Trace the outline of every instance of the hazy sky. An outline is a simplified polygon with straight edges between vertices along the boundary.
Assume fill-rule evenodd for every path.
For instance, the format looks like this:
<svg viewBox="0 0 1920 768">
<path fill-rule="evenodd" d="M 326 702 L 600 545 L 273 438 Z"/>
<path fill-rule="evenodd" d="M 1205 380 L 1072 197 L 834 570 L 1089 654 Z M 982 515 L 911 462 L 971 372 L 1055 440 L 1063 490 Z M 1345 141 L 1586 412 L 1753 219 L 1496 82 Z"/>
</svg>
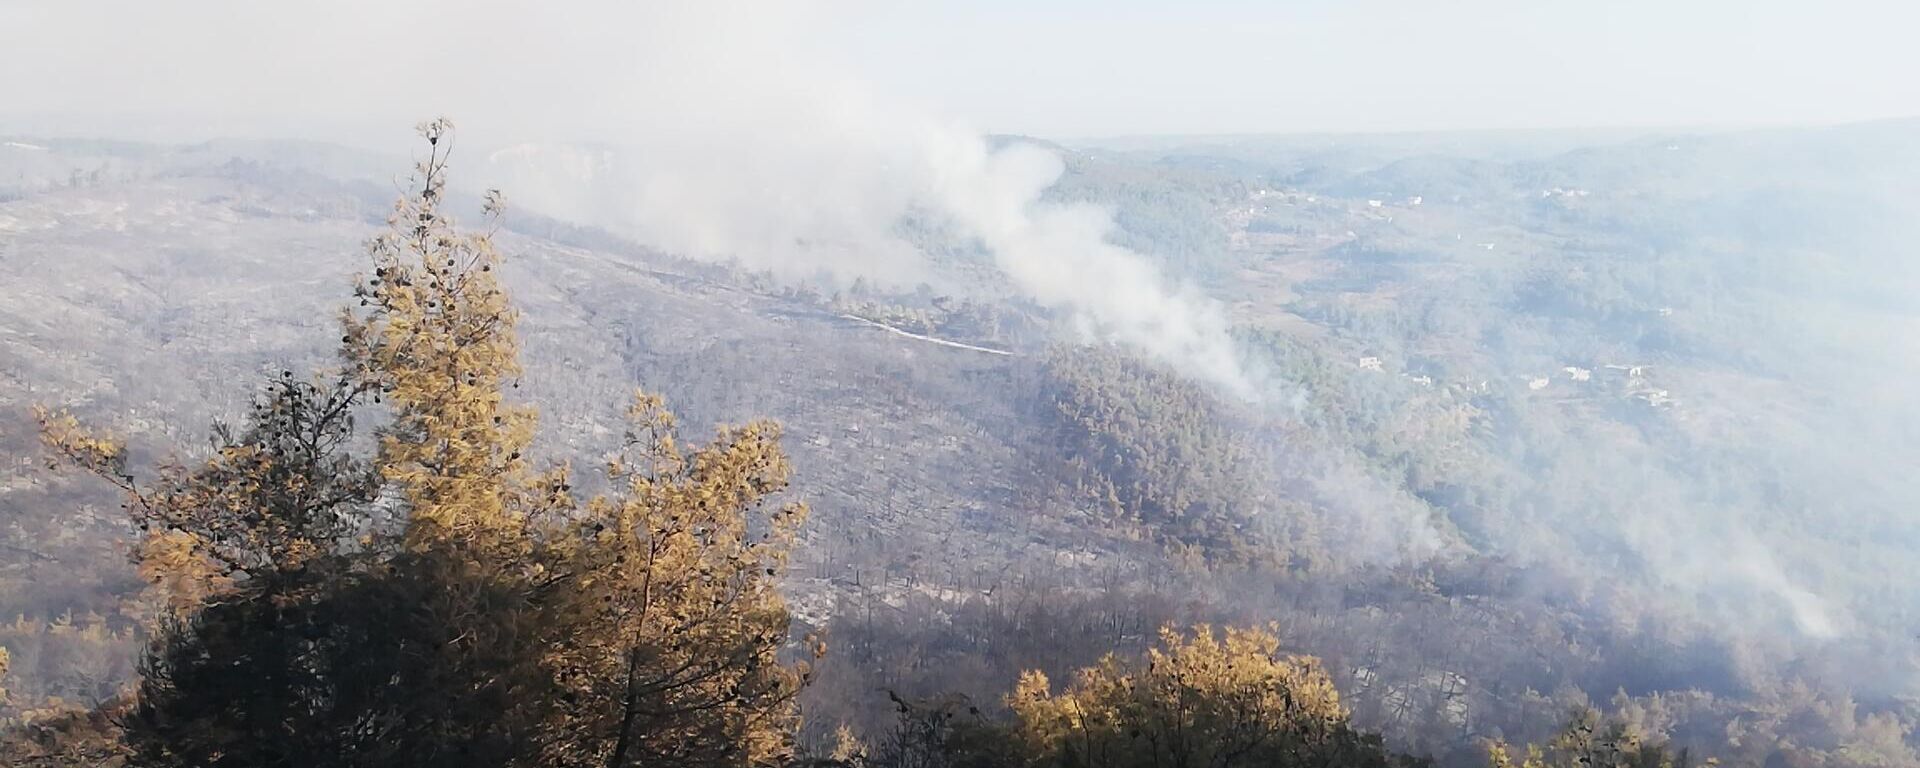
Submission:
<svg viewBox="0 0 1920 768">
<path fill-rule="evenodd" d="M 1384 0 L 1289 2 L 1091 0 L 926 2 L 878 1 L 646 4 L 608 2 L 204 0 L 0 0 L 0 130 L 66 130 L 121 134 L 357 136 L 429 110 L 482 118 L 505 138 L 613 138 L 637 110 L 619 105 L 624 91 L 662 80 L 729 93 L 734 80 L 761 80 L 810 96 L 809 76 L 834 83 L 820 97 L 855 88 L 880 101 L 988 130 L 1058 137 L 1160 133 L 1355 131 L 1588 126 L 1833 122 L 1920 114 L 1919 3 L 1862 1 Z M 764 88 L 746 87 L 739 99 L 765 97 Z"/>
<path fill-rule="evenodd" d="M 1363 131 L 1845 121 L 1920 114 L 1919 4 L 1904 2 L 1737 0 L 1362 0 L 1355 2 L 1150 2 L 1107 0 L 1045 3 L 991 2 L 882 5 L 855 34 L 853 50 L 866 72 L 889 89 L 925 91 L 992 128 L 1052 135 L 1186 132 Z"/>
</svg>

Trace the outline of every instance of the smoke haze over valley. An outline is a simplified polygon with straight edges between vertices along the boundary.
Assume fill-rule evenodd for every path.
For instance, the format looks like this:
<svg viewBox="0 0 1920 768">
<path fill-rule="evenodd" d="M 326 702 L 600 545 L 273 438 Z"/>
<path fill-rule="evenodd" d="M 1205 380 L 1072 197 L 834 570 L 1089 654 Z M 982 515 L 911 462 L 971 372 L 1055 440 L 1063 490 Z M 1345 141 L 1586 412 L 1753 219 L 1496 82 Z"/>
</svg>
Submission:
<svg viewBox="0 0 1920 768">
<path fill-rule="evenodd" d="M 1269 626 L 1281 651 L 1318 656 L 1354 725 L 1401 754 L 1482 766 L 1494 742 L 1547 745 L 1578 709 L 1644 743 L 1739 765 L 1920 765 L 1920 397 L 1920 89 L 1920 53 L 1889 38 L 1913 13 L 1894 5 L 1546 8 L 1498 2 L 1357 10 L 1208 3 L 1196 8 L 844 3 L 290 3 L 0 2 L 0 583 L 3 725 L 24 727 L 60 707 L 127 702 L 156 639 L 153 545 L 115 512 L 114 490 L 48 471 L 45 406 L 122 435 L 135 462 L 204 461 L 208 422 L 243 423 L 262 382 L 373 367 L 331 323 L 385 289 L 359 246 L 384 229 L 410 163 L 446 157 L 451 182 L 431 222 L 492 233 L 524 363 L 504 401 L 539 406 L 530 452 L 572 462 L 583 490 L 620 486 L 596 468 L 625 444 L 618 406 L 635 386 L 664 394 L 693 438 L 761 416 L 779 421 L 793 479 L 776 492 L 813 508 L 789 555 L 765 556 L 781 596 L 780 654 L 828 639 L 785 740 L 816 758 L 857 734 L 872 768 L 922 708 L 961 695 L 981 721 L 1029 723 L 1014 685 L 1029 668 L 1065 680 L 1106 653 L 1140 654 L 1163 625 Z M 405 143 L 407 126 L 444 113 L 459 127 L 430 145 Z M 393 495 L 367 499 L 369 528 L 411 515 Z M 489 189 L 504 194 L 506 214 L 486 230 Z"/>
</svg>

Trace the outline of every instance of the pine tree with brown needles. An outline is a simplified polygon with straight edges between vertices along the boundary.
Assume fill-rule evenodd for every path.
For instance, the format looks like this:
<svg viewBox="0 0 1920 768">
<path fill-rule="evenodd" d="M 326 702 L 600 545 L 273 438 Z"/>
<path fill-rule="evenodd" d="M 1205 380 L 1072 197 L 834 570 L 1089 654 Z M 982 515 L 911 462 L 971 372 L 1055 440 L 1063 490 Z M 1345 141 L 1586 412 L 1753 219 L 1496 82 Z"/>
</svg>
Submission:
<svg viewBox="0 0 1920 768">
<path fill-rule="evenodd" d="M 491 230 L 500 209 L 497 195 L 487 195 L 488 230 L 463 233 L 444 212 L 452 127 L 442 119 L 420 127 L 429 149 L 412 192 L 397 204 L 387 232 L 370 241 L 373 272 L 358 279 L 355 305 L 343 312 L 342 372 L 308 385 L 287 372 L 270 385 L 243 430 L 217 429 L 214 456 L 198 465 L 168 464 L 144 484 L 128 469 L 124 445 L 90 432 L 64 413 L 42 412 L 44 442 L 71 461 L 122 488 L 144 536 L 140 566 L 170 593 L 173 608 L 160 618 L 125 736 L 139 763 L 158 766 L 507 766 L 764 765 L 789 757 L 805 664 L 781 661 L 790 617 L 776 586 L 806 509 L 774 502 L 791 473 L 774 423 L 758 422 L 723 431 L 705 448 L 682 448 L 661 400 L 642 394 L 633 404 L 627 450 L 607 466 L 617 492 L 576 505 L 565 461 L 538 472 L 528 454 L 535 410 L 508 397 L 520 373 L 514 311 L 501 284 Z M 354 456 L 355 413 L 372 404 L 386 406 L 372 457 Z"/>
<path fill-rule="evenodd" d="M 460 232 L 443 209 L 447 194 L 447 160 L 452 148 L 451 125 L 443 119 L 419 126 L 430 153 L 416 168 L 417 190 L 397 202 L 386 232 L 374 238 L 368 246 L 374 268 L 355 290 L 361 307 L 349 307 L 342 317 L 344 360 L 361 381 L 378 389 L 393 415 L 382 431 L 377 462 L 382 475 L 407 501 L 406 549 L 416 552 L 447 544 L 505 548 L 504 556 L 524 548 L 528 517 L 539 509 L 530 489 L 542 484 L 530 476 L 525 454 L 537 421 L 532 407 L 507 403 L 506 389 L 520 373 L 515 313 L 498 278 L 500 256 L 491 239 L 500 211 L 498 195 L 487 196 L 488 229 L 472 233 Z"/>
<path fill-rule="evenodd" d="M 1275 634 L 1260 629 L 1228 629 L 1222 635 L 1203 625 L 1187 635 L 1169 627 L 1161 630 L 1159 647 L 1150 650 L 1144 664 L 1110 655 L 1097 666 L 1081 670 L 1066 691 L 1055 694 L 1043 673 L 1027 672 L 1007 700 L 1017 717 L 1017 733 L 1035 764 L 1070 768 L 1154 766 L 1393 766 L 1404 761 L 1384 750 L 1378 739 L 1354 731 L 1330 679 L 1312 658 L 1280 655 Z"/>
<path fill-rule="evenodd" d="M 573 634 L 550 645 L 547 662 L 563 692 L 548 724 L 551 765 L 762 765 L 790 757 L 797 718 L 793 700 L 807 676 L 804 665 L 783 665 L 778 657 L 788 633 L 788 612 L 776 584 L 807 510 L 800 505 L 767 503 L 787 484 L 790 468 L 778 444 L 779 426 L 765 421 L 723 431 L 712 444 L 694 451 L 680 447 L 673 417 L 660 398 L 641 393 L 630 408 L 626 450 L 609 462 L 608 475 L 621 486 L 616 494 L 593 499 L 543 551 L 542 563 L 550 572 L 566 574 L 572 584 L 555 623 Z M 814 654 L 825 649 L 809 639 Z"/>
</svg>

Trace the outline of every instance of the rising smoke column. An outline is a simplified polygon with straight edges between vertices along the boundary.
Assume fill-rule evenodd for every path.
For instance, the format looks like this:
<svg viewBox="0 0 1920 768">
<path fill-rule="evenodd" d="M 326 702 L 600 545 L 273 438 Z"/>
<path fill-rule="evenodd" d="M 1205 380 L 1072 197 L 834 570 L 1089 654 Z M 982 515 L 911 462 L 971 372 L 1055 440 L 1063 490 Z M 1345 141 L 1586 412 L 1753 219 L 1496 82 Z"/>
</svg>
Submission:
<svg viewBox="0 0 1920 768">
<path fill-rule="evenodd" d="M 1245 400 L 1261 394 L 1237 354 L 1220 304 L 1190 288 L 1176 290 L 1146 258 L 1109 242 L 1114 225 L 1110 212 L 1097 206 L 1043 203 L 1042 194 L 1056 182 L 1065 168 L 1059 157 L 1035 145 L 1015 143 L 992 152 L 979 137 L 949 134 L 926 141 L 934 201 L 954 220 L 986 245 L 998 266 L 1028 297 L 1042 305 L 1075 313 L 1088 337 L 1116 340 Z"/>
<path fill-rule="evenodd" d="M 1030 142 L 991 146 L 984 135 L 928 108 L 883 99 L 817 47 L 816 19 L 793 10 L 745 13 L 724 3 L 705 11 L 643 12 L 631 22 L 650 44 L 627 54 L 633 76 L 596 93 L 596 110 L 614 114 L 616 130 L 602 131 L 608 150 L 530 143 L 497 154 L 492 183 L 512 191 L 518 203 L 545 213 L 601 225 L 669 251 L 803 276 L 823 273 L 908 286 L 929 276 L 927 258 L 896 233 L 908 215 L 937 217 L 950 231 L 978 240 L 1022 297 L 1071 317 L 1084 340 L 1117 342 L 1247 400 L 1262 390 L 1239 360 L 1222 307 L 1190 286 L 1175 285 L 1146 257 L 1110 243 L 1112 216 L 1099 206 L 1049 203 L 1042 197 L 1065 170 L 1060 157 Z"/>
</svg>

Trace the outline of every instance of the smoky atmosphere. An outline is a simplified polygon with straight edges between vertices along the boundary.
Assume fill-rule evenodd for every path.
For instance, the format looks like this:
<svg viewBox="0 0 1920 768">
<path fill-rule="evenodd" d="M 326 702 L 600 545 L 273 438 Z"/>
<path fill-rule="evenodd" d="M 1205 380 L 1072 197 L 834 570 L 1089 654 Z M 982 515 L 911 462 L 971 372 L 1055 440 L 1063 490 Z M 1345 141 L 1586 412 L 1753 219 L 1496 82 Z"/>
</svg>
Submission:
<svg viewBox="0 0 1920 768">
<path fill-rule="evenodd" d="M 1899 2 L 1148 2 L 692 2 L 0 0 L 0 765 L 28 768 L 1288 768 L 1920 767 L 1920 73 L 1919 10 Z"/>
</svg>

